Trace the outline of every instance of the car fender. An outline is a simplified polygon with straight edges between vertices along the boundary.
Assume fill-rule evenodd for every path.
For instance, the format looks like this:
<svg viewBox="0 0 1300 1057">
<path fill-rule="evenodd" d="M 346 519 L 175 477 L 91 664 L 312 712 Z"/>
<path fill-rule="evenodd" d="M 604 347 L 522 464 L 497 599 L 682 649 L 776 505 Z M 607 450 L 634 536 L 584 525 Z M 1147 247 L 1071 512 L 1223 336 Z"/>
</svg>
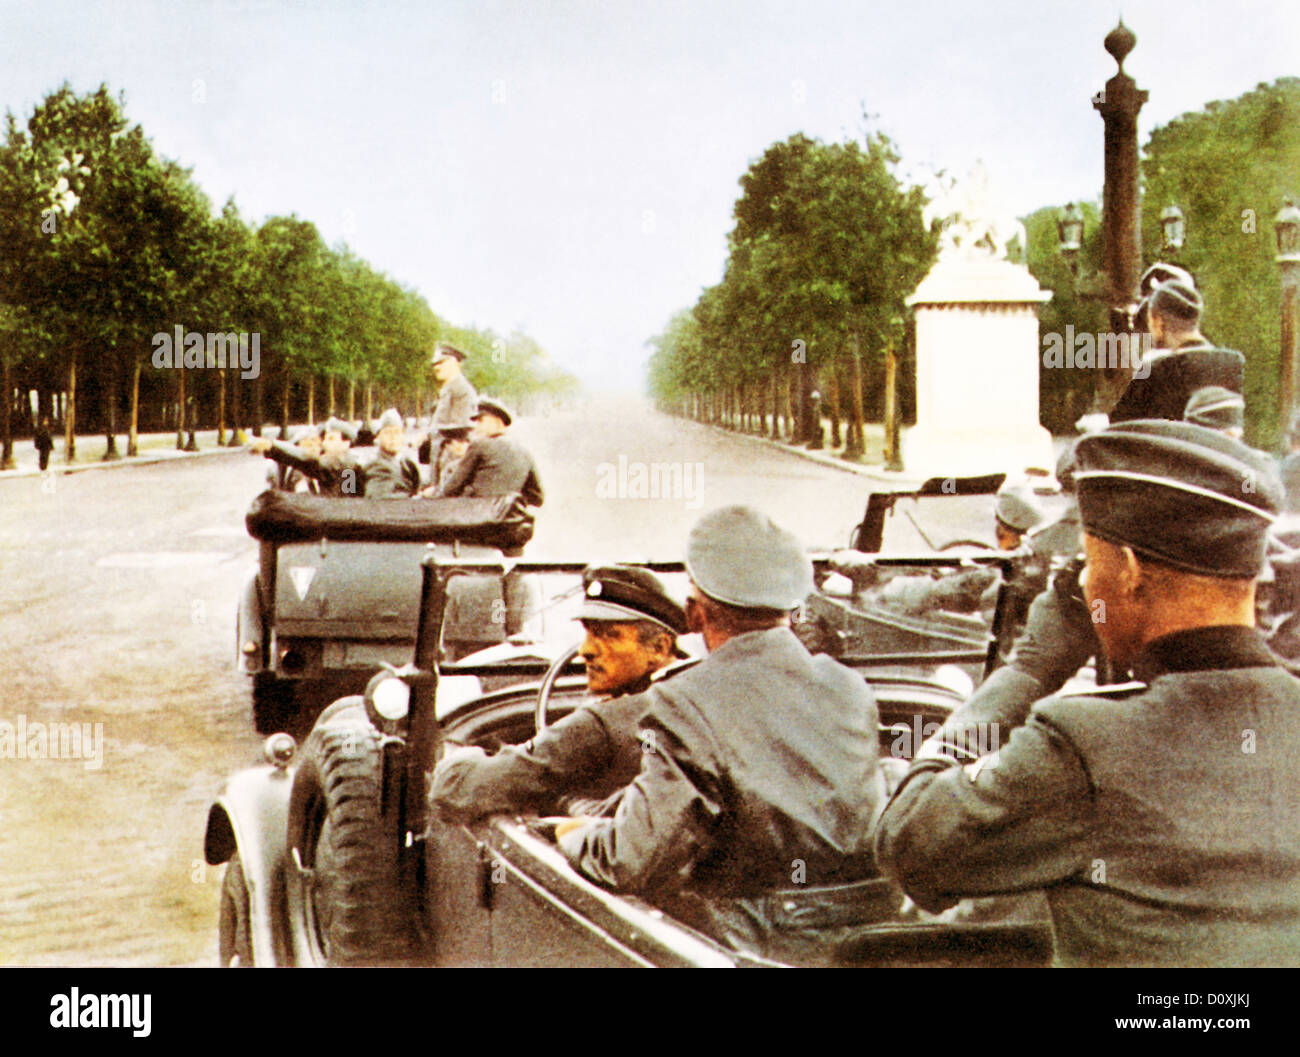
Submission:
<svg viewBox="0 0 1300 1057">
<path fill-rule="evenodd" d="M 237 610 L 236 633 L 237 669 L 243 674 L 253 674 L 266 668 L 266 648 L 259 579 L 259 573 L 253 572 L 248 576 L 241 593 Z M 248 642 L 256 643 L 256 651 L 246 652 L 244 648 Z"/>
<path fill-rule="evenodd" d="M 285 877 L 288 809 L 294 771 L 292 767 L 283 769 L 267 765 L 234 774 L 209 812 L 204 841 L 205 860 L 213 866 L 228 861 L 237 851 L 240 857 L 249 894 L 249 933 L 256 965 L 284 965 L 287 944 L 285 924 L 286 904 Z"/>
</svg>

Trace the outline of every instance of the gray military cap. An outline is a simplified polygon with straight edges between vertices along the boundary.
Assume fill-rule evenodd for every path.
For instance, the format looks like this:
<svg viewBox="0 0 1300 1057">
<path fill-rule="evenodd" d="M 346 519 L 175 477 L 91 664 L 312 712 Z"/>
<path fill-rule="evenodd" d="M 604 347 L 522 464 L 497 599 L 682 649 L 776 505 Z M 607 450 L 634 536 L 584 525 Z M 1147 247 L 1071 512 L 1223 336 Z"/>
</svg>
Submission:
<svg viewBox="0 0 1300 1057">
<path fill-rule="evenodd" d="M 336 431 L 351 442 L 355 442 L 356 438 L 356 429 L 349 423 L 336 417 L 330 417 L 321 427 L 321 431 L 322 435 L 331 432 Z"/>
<path fill-rule="evenodd" d="M 1263 568 L 1269 528 L 1282 507 L 1282 491 L 1273 459 L 1222 433 L 1182 421 L 1139 420 L 1121 423 L 1079 439 L 1076 446 L 1079 511 L 1087 533 L 1174 568 L 1219 578 L 1255 578 Z"/>
<path fill-rule="evenodd" d="M 1043 514 L 1028 488 L 1021 486 L 1009 486 L 1000 491 L 996 496 L 995 515 L 997 521 L 1007 528 L 1016 532 L 1025 533 L 1043 521 Z"/>
<path fill-rule="evenodd" d="M 389 427 L 397 427 L 405 429 L 405 424 L 401 416 L 397 410 L 393 408 L 389 408 L 383 413 L 375 427 L 375 433 Z"/>
<path fill-rule="evenodd" d="M 1184 420 L 1207 428 L 1238 431 L 1232 435 L 1239 436 L 1244 427 L 1244 398 L 1239 394 L 1220 386 L 1207 386 L 1195 391 L 1189 399 L 1184 414 Z"/>
<path fill-rule="evenodd" d="M 496 416 L 507 426 L 511 425 L 513 417 L 509 409 L 499 401 L 481 395 L 478 400 L 476 410 L 472 418 L 476 419 L 486 413 Z"/>
<path fill-rule="evenodd" d="M 702 593 L 719 602 L 743 608 L 789 610 L 803 602 L 813 588 L 812 564 L 803 547 L 792 534 L 780 528 L 761 512 L 745 506 L 729 506 L 706 513 L 693 527 L 689 537 L 685 564 L 688 574 Z"/>
</svg>

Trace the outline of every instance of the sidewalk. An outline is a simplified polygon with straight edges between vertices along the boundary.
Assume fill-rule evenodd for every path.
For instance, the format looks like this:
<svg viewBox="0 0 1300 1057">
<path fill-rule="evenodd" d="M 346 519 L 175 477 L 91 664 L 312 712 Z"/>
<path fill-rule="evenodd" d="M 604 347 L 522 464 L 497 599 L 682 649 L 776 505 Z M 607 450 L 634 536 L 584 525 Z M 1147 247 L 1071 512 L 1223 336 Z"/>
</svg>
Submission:
<svg viewBox="0 0 1300 1057">
<path fill-rule="evenodd" d="M 829 447 L 817 450 L 781 441 L 775 441 L 764 435 L 734 431 L 722 426 L 699 423 L 732 437 L 743 438 L 846 472 L 888 484 L 894 487 L 920 485 L 925 478 L 915 473 L 887 471 L 884 467 L 884 426 L 879 424 L 867 423 L 864 428 L 865 453 L 860 460 L 846 460 Z M 830 433 L 829 420 L 824 420 L 824 437 L 829 441 Z M 841 434 L 845 430 L 842 423 Z"/>
<path fill-rule="evenodd" d="M 108 444 L 103 434 L 77 435 L 75 462 L 67 463 L 62 435 L 56 437 L 47 472 L 57 474 L 66 474 L 117 467 L 146 465 L 173 460 L 243 452 L 243 447 L 217 447 L 217 430 L 196 430 L 197 452 L 177 451 L 175 432 L 140 434 L 138 438 L 139 455 L 129 458 L 125 457 L 127 438 L 124 433 L 117 436 L 118 451 L 123 457 L 110 461 L 102 461 Z M 0 471 L 0 479 L 41 475 L 38 454 L 31 439 L 15 440 L 13 452 L 16 468 Z M 272 436 L 278 435 L 277 427 L 265 427 L 264 432 Z"/>
</svg>

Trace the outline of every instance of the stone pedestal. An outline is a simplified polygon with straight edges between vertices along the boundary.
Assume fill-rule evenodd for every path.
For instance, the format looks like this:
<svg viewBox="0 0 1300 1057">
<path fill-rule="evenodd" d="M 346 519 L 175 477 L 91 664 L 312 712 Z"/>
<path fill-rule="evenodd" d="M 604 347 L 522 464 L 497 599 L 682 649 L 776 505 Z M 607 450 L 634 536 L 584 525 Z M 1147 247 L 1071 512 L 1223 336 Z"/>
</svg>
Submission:
<svg viewBox="0 0 1300 1057">
<path fill-rule="evenodd" d="M 939 261 L 907 302 L 916 312 L 917 424 L 903 435 L 903 459 L 907 477 L 960 476 L 1004 472 L 1015 478 L 1030 466 L 1053 470 L 1055 461 L 1050 433 L 1039 424 L 1039 371 L 1042 358 L 1036 307 L 1052 296 L 1041 288 L 1023 265 L 979 255 Z"/>
</svg>

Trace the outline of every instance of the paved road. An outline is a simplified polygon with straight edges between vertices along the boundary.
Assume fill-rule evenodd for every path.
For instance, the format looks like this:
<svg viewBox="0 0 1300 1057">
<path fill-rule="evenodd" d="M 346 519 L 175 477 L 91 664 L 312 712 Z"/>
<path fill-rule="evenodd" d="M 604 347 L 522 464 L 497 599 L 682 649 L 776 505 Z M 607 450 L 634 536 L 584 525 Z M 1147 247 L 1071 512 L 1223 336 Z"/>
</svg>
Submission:
<svg viewBox="0 0 1300 1057">
<path fill-rule="evenodd" d="M 216 962 L 215 926 L 221 871 L 202 865 L 201 840 L 207 807 L 227 774 L 257 760 L 261 746 L 249 723 L 247 681 L 233 672 L 233 620 L 238 588 L 256 556 L 243 528 L 243 513 L 263 482 L 264 461 L 238 454 L 54 478 L 0 481 L 0 663 L 4 689 L 0 719 L 31 733 L 37 724 L 86 724 L 80 758 L 0 759 L 0 965 L 210 965 Z M 757 505 L 812 546 L 839 546 L 861 514 L 870 482 L 770 448 L 761 442 L 657 416 L 630 402 L 602 403 L 518 423 L 515 434 L 533 450 L 548 494 L 529 557 L 584 560 L 679 558 L 689 527 L 703 510 L 735 501 Z"/>
</svg>

